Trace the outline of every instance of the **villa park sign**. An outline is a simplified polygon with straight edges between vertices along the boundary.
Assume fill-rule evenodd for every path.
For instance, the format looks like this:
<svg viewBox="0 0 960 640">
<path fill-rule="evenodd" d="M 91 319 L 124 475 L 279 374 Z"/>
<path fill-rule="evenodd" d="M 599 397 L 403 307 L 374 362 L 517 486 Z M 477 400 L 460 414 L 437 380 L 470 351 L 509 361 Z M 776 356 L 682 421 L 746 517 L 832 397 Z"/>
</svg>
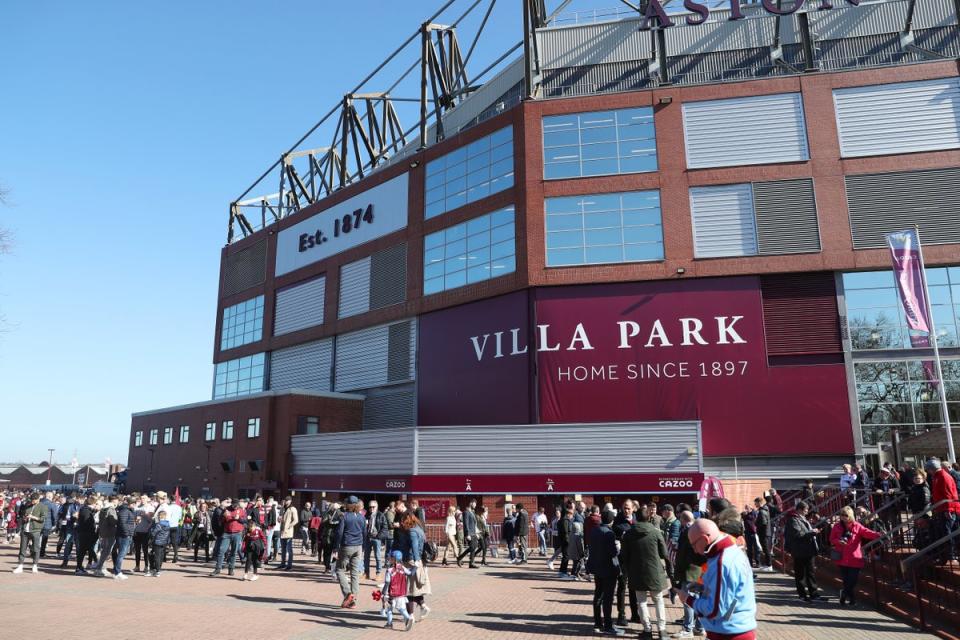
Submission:
<svg viewBox="0 0 960 640">
<path fill-rule="evenodd" d="M 648 0 L 641 19 L 640 30 L 647 30 L 651 28 L 651 22 L 655 20 L 657 25 L 664 27 L 674 26 L 674 22 L 667 13 L 659 0 Z M 806 4 L 806 0 L 787 0 L 780 2 L 773 0 L 762 0 L 762 6 L 769 13 L 782 16 L 790 15 L 798 11 Z M 710 8 L 704 4 L 691 0 L 684 0 L 683 7 L 692 13 L 685 17 L 686 25 L 698 25 L 703 23 L 709 18 Z M 729 20 L 740 20 L 745 18 L 738 0 L 730 0 L 730 13 Z M 830 0 L 819 0 L 818 10 L 827 10 L 832 9 L 833 5 Z M 860 0 L 845 0 L 849 4 L 855 6 L 860 5 Z"/>
</svg>

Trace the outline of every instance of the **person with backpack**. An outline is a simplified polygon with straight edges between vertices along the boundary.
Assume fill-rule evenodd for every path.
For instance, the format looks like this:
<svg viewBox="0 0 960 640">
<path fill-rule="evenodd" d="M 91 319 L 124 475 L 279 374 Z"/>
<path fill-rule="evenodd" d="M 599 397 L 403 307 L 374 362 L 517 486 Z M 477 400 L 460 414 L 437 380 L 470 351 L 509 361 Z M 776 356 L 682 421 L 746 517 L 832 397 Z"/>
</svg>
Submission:
<svg viewBox="0 0 960 640">
<path fill-rule="evenodd" d="M 311 513 L 307 526 L 310 554 L 313 556 L 317 556 L 321 549 L 320 540 L 320 533 L 323 519 L 322 516 L 317 513 Z"/>
<path fill-rule="evenodd" d="M 405 566 L 403 562 L 403 553 L 398 550 L 391 554 L 392 564 L 386 568 L 383 585 L 379 592 L 382 605 L 382 614 L 388 619 L 384 627 L 393 629 L 393 616 L 394 610 L 399 611 L 404 619 L 404 630 L 409 631 L 414 623 L 414 616 L 407 610 L 408 598 L 408 577 L 416 573 L 415 568 Z"/>
</svg>

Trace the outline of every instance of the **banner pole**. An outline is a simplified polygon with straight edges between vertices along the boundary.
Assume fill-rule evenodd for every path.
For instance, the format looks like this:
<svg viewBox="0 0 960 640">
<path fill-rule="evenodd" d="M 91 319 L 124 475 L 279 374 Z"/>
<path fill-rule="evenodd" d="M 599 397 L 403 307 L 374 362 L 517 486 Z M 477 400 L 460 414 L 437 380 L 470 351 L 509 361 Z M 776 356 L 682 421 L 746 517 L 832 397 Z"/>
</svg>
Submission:
<svg viewBox="0 0 960 640">
<path fill-rule="evenodd" d="M 937 376 L 939 383 L 939 395 L 945 430 L 949 462 L 957 462 L 956 458 L 951 425 L 948 410 L 948 405 L 946 397 L 946 385 L 944 381 L 934 318 L 932 312 L 932 307 L 927 279 L 925 263 L 923 256 L 919 227 L 915 225 L 918 252 L 920 260 L 920 271 L 924 290 L 926 309 L 929 321 L 931 339 Z"/>
</svg>

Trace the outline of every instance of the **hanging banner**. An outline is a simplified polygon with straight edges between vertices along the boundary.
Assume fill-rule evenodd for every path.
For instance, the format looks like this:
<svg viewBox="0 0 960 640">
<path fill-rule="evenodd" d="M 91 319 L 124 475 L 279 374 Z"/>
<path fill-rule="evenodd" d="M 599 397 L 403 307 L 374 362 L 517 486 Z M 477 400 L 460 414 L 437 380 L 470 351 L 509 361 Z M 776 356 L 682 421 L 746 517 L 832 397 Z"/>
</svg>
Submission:
<svg viewBox="0 0 960 640">
<path fill-rule="evenodd" d="M 910 339 L 913 348 L 930 348 L 931 325 L 927 310 L 926 292 L 923 281 L 919 239 L 915 230 L 904 230 L 885 235 L 890 249 L 897 288 L 911 334 Z M 938 383 L 933 361 L 925 361 L 923 365 L 928 381 L 935 387 Z M 911 332 L 923 332 L 918 335 Z"/>
</svg>

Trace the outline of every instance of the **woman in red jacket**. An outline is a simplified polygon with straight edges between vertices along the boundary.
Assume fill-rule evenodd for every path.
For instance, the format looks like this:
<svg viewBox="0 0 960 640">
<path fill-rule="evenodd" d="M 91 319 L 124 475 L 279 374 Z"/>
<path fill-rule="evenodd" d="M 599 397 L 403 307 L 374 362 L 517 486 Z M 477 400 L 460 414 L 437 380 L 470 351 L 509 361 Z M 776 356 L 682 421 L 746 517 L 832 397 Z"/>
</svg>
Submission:
<svg viewBox="0 0 960 640">
<path fill-rule="evenodd" d="M 832 556 L 840 570 L 843 586 L 839 601 L 841 605 L 848 604 L 855 605 L 855 593 L 860 571 L 864 565 L 862 546 L 863 542 L 877 539 L 882 535 L 865 527 L 856 521 L 852 507 L 846 506 L 839 512 L 840 521 L 832 527 L 830 541 L 833 552 Z"/>
</svg>

